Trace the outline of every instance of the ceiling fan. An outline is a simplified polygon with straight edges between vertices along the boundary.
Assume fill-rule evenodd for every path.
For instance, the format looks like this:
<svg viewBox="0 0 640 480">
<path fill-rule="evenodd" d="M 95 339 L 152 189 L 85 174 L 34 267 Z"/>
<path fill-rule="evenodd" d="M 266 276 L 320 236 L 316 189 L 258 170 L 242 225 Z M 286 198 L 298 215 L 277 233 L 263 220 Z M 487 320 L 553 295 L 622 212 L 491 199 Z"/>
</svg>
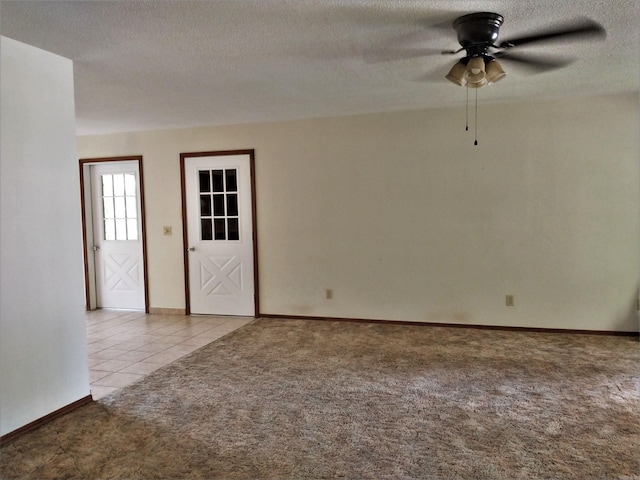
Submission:
<svg viewBox="0 0 640 480">
<path fill-rule="evenodd" d="M 467 86 L 467 116 L 465 130 L 469 131 L 469 88 L 474 88 L 476 92 L 475 110 L 476 114 L 476 137 L 473 145 L 478 145 L 477 134 L 477 89 L 497 82 L 505 77 L 506 73 L 498 59 L 515 62 L 539 72 L 560 68 L 568 65 L 574 59 L 535 55 L 518 51 L 519 47 L 553 41 L 584 39 L 602 39 L 606 37 L 606 31 L 600 24 L 590 19 L 580 18 L 561 25 L 498 42 L 500 28 L 505 18 L 500 14 L 488 12 L 478 12 L 459 16 L 450 24 L 457 33 L 457 40 L 461 47 L 456 50 L 434 50 L 433 48 L 385 49 L 382 56 L 372 55 L 371 59 L 384 61 L 402 58 L 409 58 L 435 54 L 454 55 L 464 51 L 464 56 L 455 63 L 445 78 L 458 86 Z M 426 26 L 442 29 L 443 23 Z M 425 79 L 433 77 L 429 74 Z"/>
<path fill-rule="evenodd" d="M 498 43 L 499 31 L 504 19 L 500 14 L 487 12 L 479 12 L 460 16 L 452 22 L 461 49 L 441 51 L 444 55 L 453 55 L 465 51 L 465 56 L 454 65 L 446 76 L 448 80 L 457 85 L 478 88 L 497 82 L 507 75 L 498 59 L 518 62 L 540 71 L 563 67 L 572 61 L 550 57 L 535 57 L 512 52 L 519 47 L 541 42 L 565 39 L 574 39 L 579 37 L 602 38 L 606 36 L 605 28 L 593 20 L 584 19 L 559 27 L 514 38 Z"/>
</svg>

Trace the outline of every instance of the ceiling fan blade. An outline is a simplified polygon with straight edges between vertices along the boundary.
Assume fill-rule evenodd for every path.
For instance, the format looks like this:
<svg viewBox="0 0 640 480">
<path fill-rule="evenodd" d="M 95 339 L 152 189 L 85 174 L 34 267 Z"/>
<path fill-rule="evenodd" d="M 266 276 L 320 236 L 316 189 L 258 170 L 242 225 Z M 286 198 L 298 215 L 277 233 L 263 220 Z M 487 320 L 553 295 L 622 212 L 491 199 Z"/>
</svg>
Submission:
<svg viewBox="0 0 640 480">
<path fill-rule="evenodd" d="M 530 69 L 540 73 L 564 67 L 568 65 L 574 61 L 574 59 L 565 57 L 557 57 L 533 55 L 520 53 L 513 53 L 509 51 L 504 51 L 502 52 L 496 52 L 493 56 L 497 59 L 516 62 Z"/>
<path fill-rule="evenodd" d="M 502 42 L 497 46 L 500 48 L 511 48 L 533 43 L 554 40 L 584 37 L 590 37 L 594 39 L 606 37 L 606 30 L 598 23 L 589 19 L 583 19 L 578 22 L 574 22 L 563 26 L 548 30 L 538 32 L 530 35 L 513 38 Z"/>
<path fill-rule="evenodd" d="M 426 45 L 450 44 L 451 38 L 450 33 L 452 22 L 458 12 L 450 11 L 435 11 L 431 10 L 423 14 L 418 10 L 398 8 L 395 4 L 383 4 L 382 9 L 385 13 L 383 17 L 386 25 L 397 23 L 393 20 L 398 20 L 410 29 L 387 39 L 382 39 L 363 53 L 366 63 L 374 63 L 414 58 L 424 56 L 457 53 L 461 50 L 447 50 L 422 47 Z M 349 7 L 341 6 L 341 10 L 345 9 L 349 11 Z M 360 8 L 355 9 L 362 13 Z"/>
<path fill-rule="evenodd" d="M 377 63 L 389 61 L 401 60 L 414 58 L 433 55 L 439 55 L 443 53 L 442 49 L 424 48 L 385 48 L 378 50 L 371 50 L 365 53 L 365 59 L 366 63 Z M 455 52 L 451 51 L 452 55 Z"/>
</svg>

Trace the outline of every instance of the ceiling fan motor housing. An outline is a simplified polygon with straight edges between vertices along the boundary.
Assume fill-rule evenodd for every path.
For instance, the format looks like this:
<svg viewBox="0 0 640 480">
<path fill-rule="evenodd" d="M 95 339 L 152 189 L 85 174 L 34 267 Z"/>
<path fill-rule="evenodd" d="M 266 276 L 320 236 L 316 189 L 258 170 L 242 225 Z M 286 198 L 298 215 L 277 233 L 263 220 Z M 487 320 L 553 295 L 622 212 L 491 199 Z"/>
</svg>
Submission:
<svg viewBox="0 0 640 480">
<path fill-rule="evenodd" d="M 458 41 L 462 47 L 466 49 L 468 55 L 479 55 L 486 54 L 488 48 L 494 44 L 498 37 L 500 27 L 503 22 L 503 17 L 499 14 L 487 12 L 480 12 L 462 16 L 456 19 L 453 23 L 453 27 L 457 33 Z"/>
</svg>

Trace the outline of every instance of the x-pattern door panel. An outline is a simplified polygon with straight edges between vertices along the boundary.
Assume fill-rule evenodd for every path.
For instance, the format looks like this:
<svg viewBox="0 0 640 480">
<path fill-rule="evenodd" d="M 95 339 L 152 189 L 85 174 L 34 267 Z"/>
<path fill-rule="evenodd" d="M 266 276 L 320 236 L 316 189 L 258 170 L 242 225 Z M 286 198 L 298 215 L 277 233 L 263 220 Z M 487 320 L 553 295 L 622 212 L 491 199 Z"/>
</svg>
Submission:
<svg viewBox="0 0 640 480">
<path fill-rule="evenodd" d="M 128 292 L 136 291 L 141 287 L 140 270 L 140 262 L 136 255 L 125 254 L 114 254 L 101 255 L 102 260 L 104 288 L 111 291 Z"/>
<path fill-rule="evenodd" d="M 241 293 L 243 288 L 242 275 L 242 261 L 236 256 L 197 256 L 200 263 L 200 292 L 204 295 L 237 295 Z"/>
</svg>

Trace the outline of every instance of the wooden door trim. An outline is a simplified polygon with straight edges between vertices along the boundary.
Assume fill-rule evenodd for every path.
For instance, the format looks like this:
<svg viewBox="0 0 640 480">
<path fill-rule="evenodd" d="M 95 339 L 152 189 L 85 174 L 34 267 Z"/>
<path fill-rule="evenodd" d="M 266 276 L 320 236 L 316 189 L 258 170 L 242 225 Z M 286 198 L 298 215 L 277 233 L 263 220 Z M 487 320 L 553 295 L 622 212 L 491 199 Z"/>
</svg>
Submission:
<svg viewBox="0 0 640 480">
<path fill-rule="evenodd" d="M 85 165 L 112 162 L 118 162 L 133 161 L 137 162 L 138 167 L 140 190 L 139 194 L 141 214 L 141 228 L 142 250 L 143 272 L 144 293 L 145 313 L 149 313 L 150 307 L 148 281 L 148 272 L 145 210 L 144 189 L 143 156 L 126 156 L 122 157 L 87 158 L 79 159 L 80 185 L 82 220 L 83 247 L 84 261 L 85 285 L 86 307 L 87 312 L 91 310 L 90 298 L 91 294 L 89 280 L 89 255 L 87 245 L 87 226 L 85 196 L 85 180 L 84 169 Z"/>
<path fill-rule="evenodd" d="M 185 311 L 186 315 L 190 315 L 190 296 L 188 243 L 187 206 L 185 176 L 185 162 L 186 158 L 199 157 L 243 155 L 248 155 L 250 162 L 251 204 L 253 239 L 252 237 L 253 257 L 254 297 L 254 318 L 260 317 L 258 262 L 257 208 L 255 173 L 255 149 L 245 149 L 243 150 L 230 150 L 180 153 L 180 176 L 181 186 L 182 208 L 183 248 L 185 299 Z"/>
</svg>

